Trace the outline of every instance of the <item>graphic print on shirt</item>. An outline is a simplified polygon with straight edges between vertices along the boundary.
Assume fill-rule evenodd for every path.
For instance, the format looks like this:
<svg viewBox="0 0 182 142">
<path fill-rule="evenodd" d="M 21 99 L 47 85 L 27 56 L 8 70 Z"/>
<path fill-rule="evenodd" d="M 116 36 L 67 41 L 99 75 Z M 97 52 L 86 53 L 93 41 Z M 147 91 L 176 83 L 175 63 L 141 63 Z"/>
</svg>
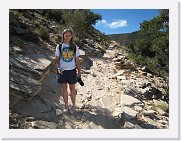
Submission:
<svg viewBox="0 0 182 142">
<path fill-rule="evenodd" d="M 71 62 L 73 59 L 73 51 L 70 50 L 69 47 L 63 47 L 62 52 L 62 57 L 63 61 L 67 62 Z"/>
</svg>

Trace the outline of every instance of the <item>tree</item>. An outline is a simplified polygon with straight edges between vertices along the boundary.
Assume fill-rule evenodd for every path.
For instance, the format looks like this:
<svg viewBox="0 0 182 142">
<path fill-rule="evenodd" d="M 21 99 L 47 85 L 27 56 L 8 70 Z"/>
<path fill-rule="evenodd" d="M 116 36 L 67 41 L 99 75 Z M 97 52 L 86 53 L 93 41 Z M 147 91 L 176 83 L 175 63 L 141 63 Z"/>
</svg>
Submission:
<svg viewBox="0 0 182 142">
<path fill-rule="evenodd" d="M 75 33 L 77 37 L 81 38 L 86 36 L 87 35 L 91 32 L 93 28 L 92 29 L 92 25 L 96 24 L 96 21 L 101 19 L 102 17 L 101 15 L 94 13 L 90 10 L 86 9 L 71 9 L 69 10 L 63 10 L 63 16 L 65 21 L 66 27 L 68 27 L 74 30 L 74 34 Z"/>
<path fill-rule="evenodd" d="M 145 38 L 139 42 L 136 43 L 136 45 L 138 53 L 141 53 L 141 56 L 146 56 L 151 57 L 150 60 L 154 60 L 156 64 L 156 65 L 151 66 L 151 69 L 155 70 L 157 70 L 152 67 L 165 68 L 165 69 L 168 74 L 169 68 L 168 69 L 169 65 L 169 10 L 167 9 L 163 9 L 165 10 L 160 10 L 160 15 L 156 17 L 149 21 L 144 21 L 144 22 L 140 24 L 140 34 Z M 153 53 L 153 55 L 151 56 L 149 55 Z"/>
</svg>

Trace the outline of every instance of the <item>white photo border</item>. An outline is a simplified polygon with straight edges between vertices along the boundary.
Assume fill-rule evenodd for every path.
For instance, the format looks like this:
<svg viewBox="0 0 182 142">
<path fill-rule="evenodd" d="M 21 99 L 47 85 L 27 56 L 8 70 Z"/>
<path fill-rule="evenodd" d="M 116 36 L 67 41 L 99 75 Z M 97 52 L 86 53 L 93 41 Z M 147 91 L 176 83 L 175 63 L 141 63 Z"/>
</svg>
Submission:
<svg viewBox="0 0 182 142">
<path fill-rule="evenodd" d="M 3 70 L 1 70 L 1 88 L 2 90 L 0 102 L 0 119 L 1 135 L 0 133 L 2 139 L 76 139 L 130 139 L 164 139 L 168 140 L 172 139 L 175 140 L 179 139 L 180 126 L 179 119 L 180 114 L 179 111 L 179 76 L 178 78 L 179 72 L 179 60 L 178 62 L 179 56 L 178 51 L 179 41 L 178 43 L 179 37 L 178 30 L 179 26 L 178 15 L 178 1 L 176 0 L 132 0 L 123 1 L 119 0 L 94 0 L 90 1 L 84 0 L 71 0 L 67 1 L 61 0 L 44 1 L 40 0 L 25 0 L 21 1 L 17 0 L 6 0 L 1 4 L 0 9 L 0 16 L 1 20 L 0 24 L 1 32 L 1 46 L 2 46 L 0 54 L 1 60 L 1 65 L 3 65 Z M 97 129 L 33 129 L 9 129 L 9 9 L 169 9 L 169 74 L 169 106 L 169 129 L 103 129 L 105 130 Z"/>
</svg>

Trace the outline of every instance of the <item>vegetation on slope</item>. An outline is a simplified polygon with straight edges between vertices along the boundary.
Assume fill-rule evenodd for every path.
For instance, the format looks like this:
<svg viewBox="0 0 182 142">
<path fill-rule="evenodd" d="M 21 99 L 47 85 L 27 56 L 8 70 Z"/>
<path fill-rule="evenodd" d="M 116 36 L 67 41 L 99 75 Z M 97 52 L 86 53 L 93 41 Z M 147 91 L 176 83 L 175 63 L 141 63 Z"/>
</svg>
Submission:
<svg viewBox="0 0 182 142">
<path fill-rule="evenodd" d="M 160 10 L 160 15 L 156 17 L 155 17 L 151 20 L 147 21 L 143 21 L 140 25 L 140 30 L 136 32 L 126 34 L 116 35 L 108 35 L 111 39 L 115 40 L 125 46 L 129 57 L 134 61 L 140 64 L 147 66 L 150 70 L 152 72 L 167 79 L 168 79 L 169 67 L 169 10 L 165 9 L 166 10 Z"/>
</svg>

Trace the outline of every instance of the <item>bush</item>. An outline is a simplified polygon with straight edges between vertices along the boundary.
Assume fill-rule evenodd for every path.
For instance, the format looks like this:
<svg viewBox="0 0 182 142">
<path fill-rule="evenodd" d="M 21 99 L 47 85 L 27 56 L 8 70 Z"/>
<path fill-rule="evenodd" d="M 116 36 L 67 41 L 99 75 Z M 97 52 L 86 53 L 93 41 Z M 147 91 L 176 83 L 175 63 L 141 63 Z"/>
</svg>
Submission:
<svg viewBox="0 0 182 142">
<path fill-rule="evenodd" d="M 24 43 L 21 39 L 17 39 L 16 41 L 15 39 L 14 45 L 20 47 L 21 47 L 25 44 Z"/>
<path fill-rule="evenodd" d="M 48 31 L 46 27 L 41 25 L 37 31 L 37 34 L 44 40 L 50 41 L 49 40 Z"/>
<path fill-rule="evenodd" d="M 152 104 L 152 108 L 155 110 L 158 110 L 156 108 L 158 107 L 159 108 L 166 112 L 169 107 L 169 105 L 165 102 L 161 102 L 157 104 Z"/>
<path fill-rule="evenodd" d="M 14 16 L 21 17 L 23 16 L 23 13 L 20 11 L 16 10 L 14 14 L 16 15 Z"/>
<path fill-rule="evenodd" d="M 62 16 L 63 14 L 63 10 L 57 9 L 45 9 L 47 10 L 42 10 L 42 15 L 46 17 L 48 19 L 50 19 L 55 20 L 55 21 L 63 24 L 64 22 L 64 20 Z"/>
<path fill-rule="evenodd" d="M 53 37 L 56 42 L 56 43 L 60 43 L 61 41 L 60 37 L 58 36 L 60 35 L 54 35 L 54 37 Z"/>
<path fill-rule="evenodd" d="M 41 21 L 39 20 L 41 19 L 35 19 L 33 22 L 33 24 L 36 26 L 34 27 L 38 27 L 39 26 Z"/>
</svg>

